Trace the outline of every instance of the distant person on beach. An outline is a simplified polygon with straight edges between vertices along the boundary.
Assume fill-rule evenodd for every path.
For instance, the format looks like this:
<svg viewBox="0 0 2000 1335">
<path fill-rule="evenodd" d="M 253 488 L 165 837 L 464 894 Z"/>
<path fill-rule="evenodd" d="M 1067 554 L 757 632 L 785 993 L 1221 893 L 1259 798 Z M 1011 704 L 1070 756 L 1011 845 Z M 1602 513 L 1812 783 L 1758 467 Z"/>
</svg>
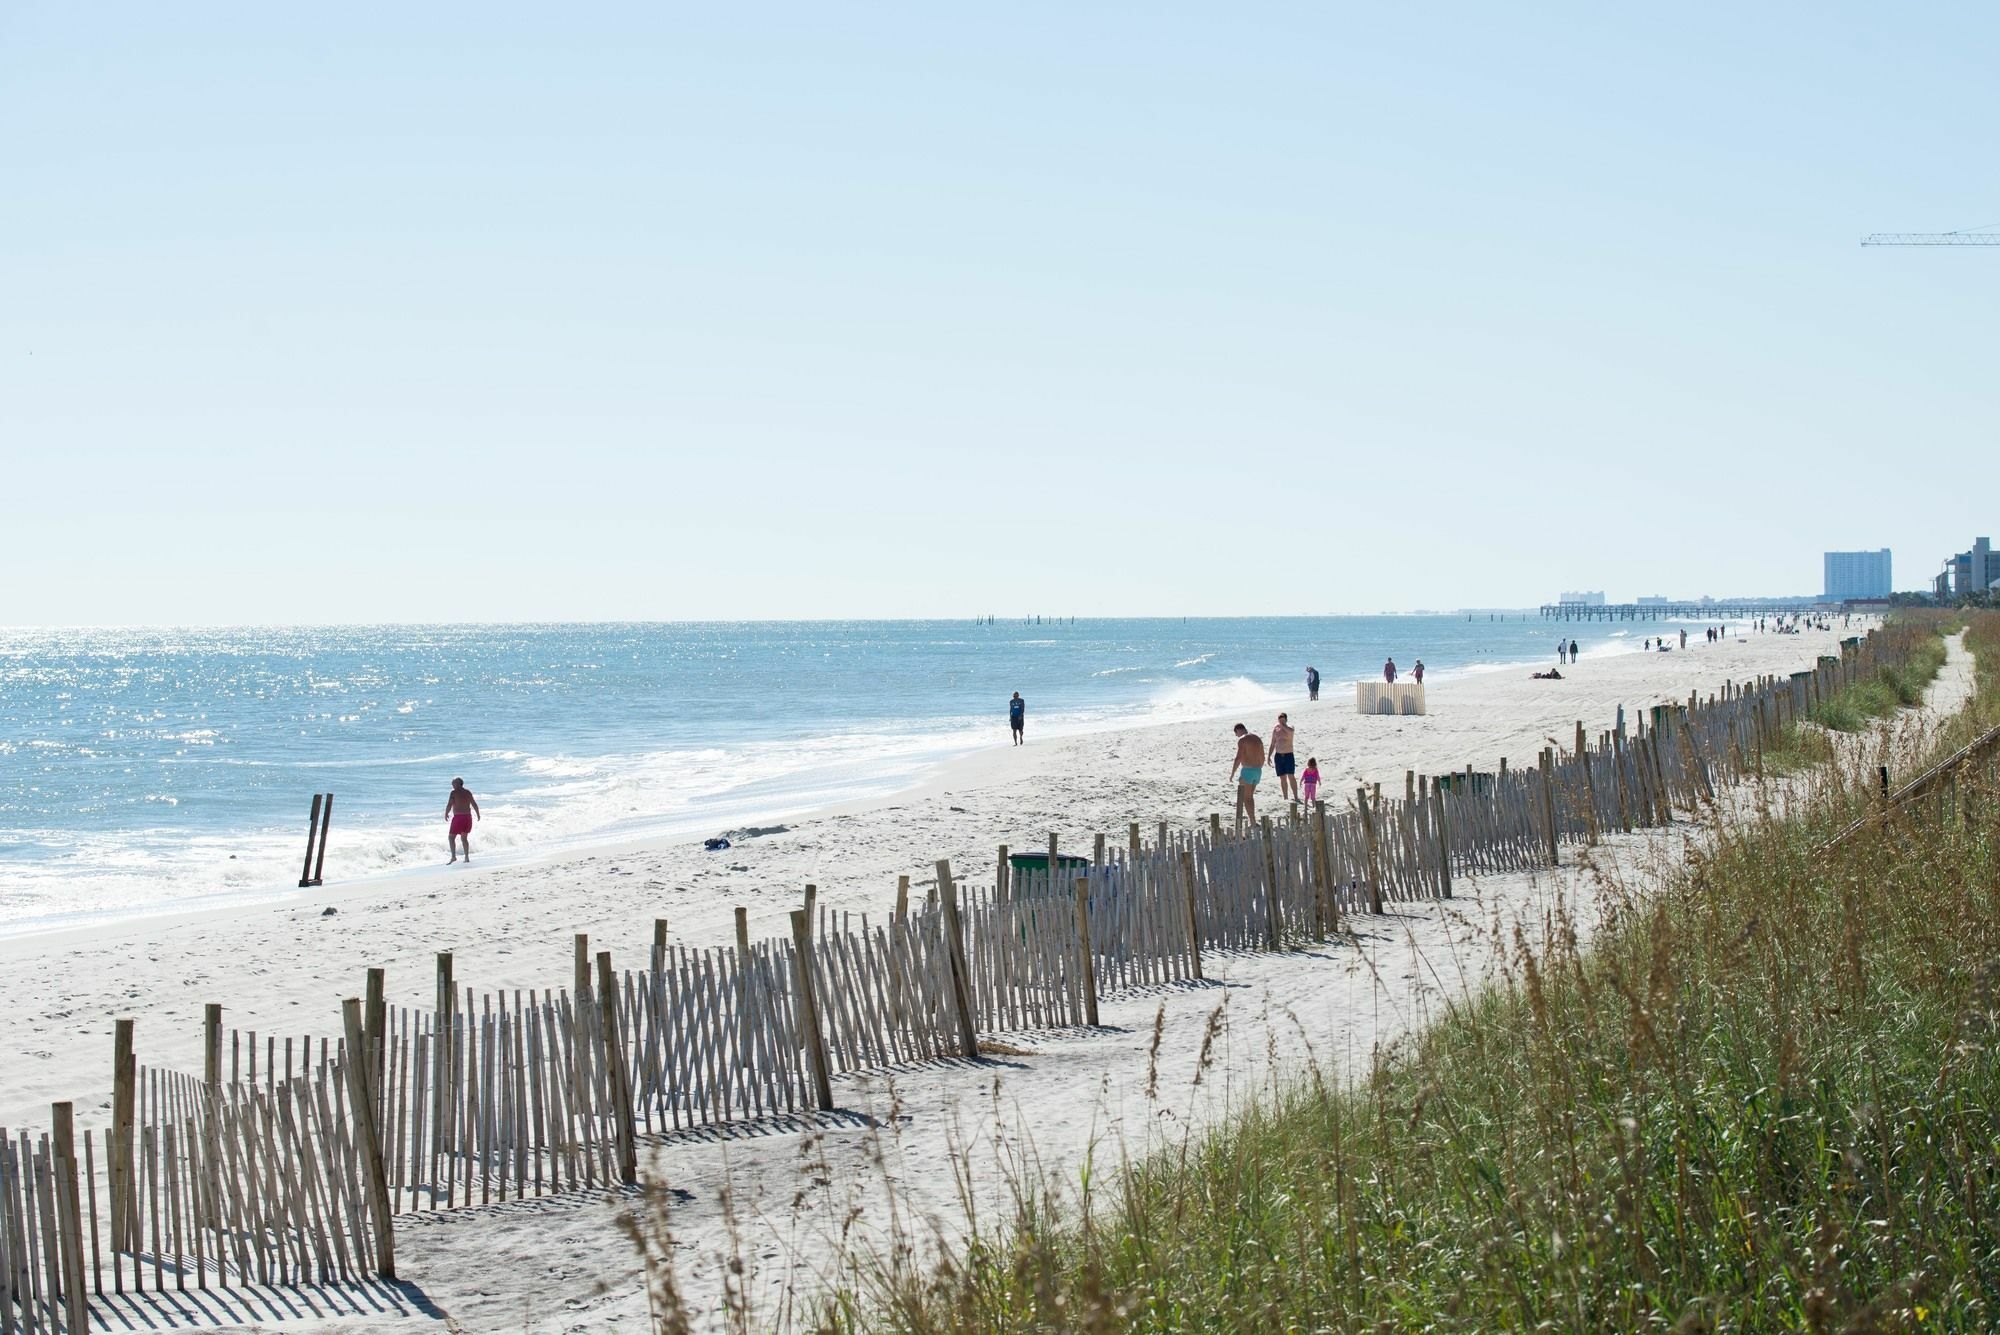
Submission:
<svg viewBox="0 0 2000 1335">
<path fill-rule="evenodd" d="M 463 778 L 453 778 L 445 809 L 448 819 L 448 850 L 451 854 L 450 861 L 454 863 L 460 859 L 459 847 L 463 845 L 463 855 L 466 861 L 470 861 L 469 836 L 475 822 L 481 815 L 477 801 L 472 792 L 466 788 Z"/>
<path fill-rule="evenodd" d="M 1289 723 L 1287 714 L 1279 713 L 1270 738 L 1270 750 L 1274 771 L 1280 783 L 1281 798 L 1297 800 L 1298 794 L 1294 746 L 1294 730 Z"/>
<path fill-rule="evenodd" d="M 1425 669 L 1422 660 L 1418 659 L 1415 663 L 1412 672 L 1413 679 L 1417 685 L 1421 685 L 1424 680 Z"/>
<path fill-rule="evenodd" d="M 1319 698 L 1320 680 L 1320 675 L 1315 667 L 1309 665 L 1306 671 L 1305 680 L 1309 695 L 1309 699 L 1315 701 Z"/>
<path fill-rule="evenodd" d="M 1564 680 L 1563 675 L 1556 669 L 1552 668 L 1546 672 L 1538 672 L 1531 674 L 1531 679 L 1540 680 Z"/>
<path fill-rule="evenodd" d="M 1264 743 L 1254 734 L 1250 733 L 1244 725 L 1239 724 L 1234 727 L 1237 744 L 1231 774 L 1237 785 L 1236 823 L 1239 830 L 1245 820 L 1255 823 L 1254 789 L 1261 780 L 1265 756 Z"/>
<path fill-rule="evenodd" d="M 1320 779 L 1316 758 L 1309 757 L 1305 767 L 1300 776 L 1304 802 L 1310 804 L 1315 801 Z"/>
<path fill-rule="evenodd" d="M 1567 640 L 1558 640 L 1558 660 L 1559 664 L 1566 664 L 1568 661 L 1568 655 Z"/>
<path fill-rule="evenodd" d="M 1579 653 L 1579 645 L 1573 638 L 1569 644 L 1571 665 L 1574 665 L 1577 660 Z"/>
<path fill-rule="evenodd" d="M 1392 684 L 1396 681 L 1397 669 L 1392 658 L 1385 661 L 1383 672 L 1385 682 Z"/>
<path fill-rule="evenodd" d="M 1679 647 L 1684 650 L 1687 643 L 1687 633 L 1684 627 L 1679 631 Z"/>
<path fill-rule="evenodd" d="M 1018 691 L 1013 693 L 1009 706 L 1010 726 L 1014 745 L 1019 746 L 1024 744 L 1024 727 L 1025 703 Z"/>
</svg>

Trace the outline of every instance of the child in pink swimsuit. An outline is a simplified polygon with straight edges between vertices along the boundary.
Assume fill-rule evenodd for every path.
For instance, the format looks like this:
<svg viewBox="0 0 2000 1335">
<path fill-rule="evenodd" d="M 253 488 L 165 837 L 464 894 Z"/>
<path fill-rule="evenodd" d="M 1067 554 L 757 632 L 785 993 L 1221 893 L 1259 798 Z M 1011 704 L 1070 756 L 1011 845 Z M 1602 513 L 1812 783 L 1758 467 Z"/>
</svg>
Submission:
<svg viewBox="0 0 2000 1335">
<path fill-rule="evenodd" d="M 1316 758 L 1309 757 L 1300 778 L 1301 787 L 1304 801 L 1309 804 L 1316 800 L 1316 792 L 1320 779 Z"/>
</svg>

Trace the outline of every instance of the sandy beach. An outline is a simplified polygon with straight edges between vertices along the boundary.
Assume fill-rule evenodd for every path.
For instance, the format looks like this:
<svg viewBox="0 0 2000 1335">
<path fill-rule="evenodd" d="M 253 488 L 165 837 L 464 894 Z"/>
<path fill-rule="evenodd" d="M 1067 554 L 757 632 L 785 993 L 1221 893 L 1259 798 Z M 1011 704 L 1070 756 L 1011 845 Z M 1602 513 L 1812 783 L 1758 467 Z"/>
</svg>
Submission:
<svg viewBox="0 0 2000 1335">
<path fill-rule="evenodd" d="M 386 966 L 392 1002 L 429 1003 L 435 951 L 454 951 L 458 982 L 478 988 L 547 986 L 567 980 L 573 932 L 637 967 L 659 916 L 692 945 L 731 940 L 733 907 L 747 906 L 753 935 L 775 935 L 809 881 L 829 908 L 882 914 L 901 873 L 926 886 L 934 859 L 949 858 L 964 880 L 990 882 L 997 847 L 1088 849 L 1094 831 L 1122 840 L 1127 821 L 1192 824 L 1229 809 L 1230 723 L 1268 732 L 1271 717 L 1246 717 L 1099 732 L 995 747 L 942 767 L 919 786 L 883 801 L 806 813 L 713 854 L 693 842 L 618 845 L 510 867 L 455 867 L 309 891 L 286 903 L 149 919 L 0 942 L 0 1059 L 17 1075 L 0 1094 L 0 1125 L 44 1124 L 51 1099 L 75 1099 L 82 1122 L 101 1126 L 108 1107 L 112 1020 L 136 1016 L 142 1061 L 198 1070 L 201 1006 L 218 1001 L 235 1028 L 314 1037 L 335 1031 L 340 998 L 360 993 L 365 968 Z M 1029 1152 L 1068 1181 L 1093 1146 L 1100 1165 L 1208 1123 L 1311 1053 L 1330 1071 L 1364 1068 L 1369 1053 L 1487 975 L 1517 920 L 1537 928 L 1549 911 L 1672 855 L 1676 834 L 1607 841 L 1591 867 L 1465 881 L 1456 898 L 1353 923 L 1355 939 L 1306 952 L 1218 959 L 1208 984 L 1106 999 L 1101 1030 L 1019 1036 L 1020 1055 L 839 1080 L 837 1113 L 652 1140 L 641 1154 L 676 1191 L 677 1266 L 693 1300 L 710 1311 L 723 1297 L 733 1214 L 763 1317 L 822 1278 L 838 1232 L 890 1246 L 897 1231 L 883 1187 L 900 1192 L 901 1226 L 919 1238 L 959 1217 L 961 1169 L 990 1207 L 1013 1157 Z M 1517 668 L 1431 683 L 1426 717 L 1358 716 L 1348 687 L 1290 705 L 1301 754 L 1317 756 L 1330 800 L 1369 782 L 1400 792 L 1404 774 L 1523 761 L 1582 722 L 1593 734 L 1626 712 L 1763 674 L 1792 672 L 1837 649 L 1838 631 L 1744 637 L 1680 650 L 1590 657 L 1551 683 Z M 399 1220 L 406 1284 L 359 1304 L 331 1300 L 295 1317 L 356 1328 L 450 1321 L 459 1329 L 629 1329 L 645 1312 L 636 1263 L 602 1200 L 578 1196 Z M 1950 708 L 1962 672 L 1955 658 L 1935 705 Z"/>
</svg>

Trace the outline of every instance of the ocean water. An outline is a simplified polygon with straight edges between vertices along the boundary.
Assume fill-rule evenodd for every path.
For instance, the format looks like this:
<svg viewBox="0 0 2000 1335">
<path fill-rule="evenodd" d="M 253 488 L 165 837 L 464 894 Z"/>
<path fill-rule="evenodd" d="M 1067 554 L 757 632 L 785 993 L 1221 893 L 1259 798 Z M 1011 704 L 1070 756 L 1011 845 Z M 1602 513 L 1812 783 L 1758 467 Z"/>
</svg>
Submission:
<svg viewBox="0 0 2000 1335">
<path fill-rule="evenodd" d="M 707 835 L 909 785 L 939 761 L 1006 740 L 1006 700 L 1017 689 L 1028 702 L 1028 739 L 1145 721 L 1228 715 L 1302 698 L 1305 665 L 1318 666 L 1326 693 L 1378 672 L 1385 653 L 1441 677 L 1554 657 L 1556 625 L 1459 616 L 1078 621 L 1074 623 L 869 622 L 186 629 L 0 629 L 0 934 L 283 893 L 298 880 L 310 794 L 333 790 L 337 806 L 324 874 L 339 881 L 443 860 L 443 803 L 452 777 L 465 777 L 484 809 L 474 848 L 484 861 L 639 835 Z M 1617 652 L 1631 637 L 1601 624 L 1561 627 L 1595 653 Z"/>
</svg>

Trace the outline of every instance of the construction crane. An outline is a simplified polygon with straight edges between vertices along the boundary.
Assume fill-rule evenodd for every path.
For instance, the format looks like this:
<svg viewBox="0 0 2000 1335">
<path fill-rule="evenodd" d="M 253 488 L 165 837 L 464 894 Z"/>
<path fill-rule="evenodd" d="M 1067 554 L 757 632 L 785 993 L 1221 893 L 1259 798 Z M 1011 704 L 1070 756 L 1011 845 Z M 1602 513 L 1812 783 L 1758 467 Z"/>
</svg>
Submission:
<svg viewBox="0 0 2000 1335">
<path fill-rule="evenodd" d="M 1863 236 L 1861 246 L 2000 246 L 2000 224 L 1990 224 L 1983 227 L 1943 233 L 1874 233 Z"/>
</svg>

